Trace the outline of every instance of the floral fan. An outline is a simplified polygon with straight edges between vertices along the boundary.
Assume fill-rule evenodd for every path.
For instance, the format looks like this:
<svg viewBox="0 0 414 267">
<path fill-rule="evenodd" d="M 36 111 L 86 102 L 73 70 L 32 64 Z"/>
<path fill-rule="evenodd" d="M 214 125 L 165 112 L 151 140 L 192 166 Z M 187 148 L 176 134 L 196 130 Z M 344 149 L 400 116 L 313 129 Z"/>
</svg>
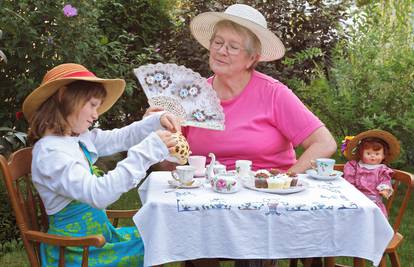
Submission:
<svg viewBox="0 0 414 267">
<path fill-rule="evenodd" d="M 181 125 L 197 127 L 218 130 L 224 130 L 224 114 L 218 96 L 206 79 L 202 77 L 197 73 L 183 66 L 179 66 L 175 64 L 166 64 L 158 63 L 145 65 L 135 69 L 134 72 L 142 86 L 147 97 L 149 105 L 161 107 L 174 114 L 182 120 Z"/>
</svg>

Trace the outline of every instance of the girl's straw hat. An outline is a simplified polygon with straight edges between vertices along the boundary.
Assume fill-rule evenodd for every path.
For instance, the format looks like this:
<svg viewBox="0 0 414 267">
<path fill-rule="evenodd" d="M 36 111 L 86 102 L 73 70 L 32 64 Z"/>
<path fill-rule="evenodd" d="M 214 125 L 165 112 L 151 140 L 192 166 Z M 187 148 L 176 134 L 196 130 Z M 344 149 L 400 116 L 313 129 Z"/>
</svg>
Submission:
<svg viewBox="0 0 414 267">
<path fill-rule="evenodd" d="M 125 81 L 122 79 L 104 79 L 96 77 L 96 76 L 82 65 L 71 63 L 62 64 L 55 67 L 46 73 L 40 86 L 33 91 L 29 96 L 27 96 L 23 104 L 23 112 L 27 120 L 30 121 L 34 113 L 41 105 L 45 101 L 62 87 L 72 82 L 81 80 L 84 81 L 96 82 L 103 85 L 107 94 L 103 102 L 99 108 L 97 113 L 101 114 L 107 111 L 117 100 L 123 93 L 125 86 Z"/>
<path fill-rule="evenodd" d="M 352 138 L 346 145 L 344 152 L 344 156 L 349 160 L 358 160 L 359 156 L 356 148 L 360 144 L 363 139 L 370 138 L 377 138 L 382 140 L 388 144 L 389 148 L 388 154 L 386 155 L 384 160 L 386 163 L 390 163 L 398 157 L 400 152 L 400 144 L 398 140 L 395 136 L 388 132 L 383 130 L 376 129 L 372 130 L 369 130 L 361 133 Z"/>
<path fill-rule="evenodd" d="M 224 12 L 207 12 L 200 14 L 193 18 L 190 24 L 191 33 L 200 44 L 209 50 L 210 40 L 214 31 L 214 27 L 216 23 L 222 20 L 230 20 L 248 29 L 257 36 L 261 43 L 262 49 L 259 61 L 270 61 L 282 58 L 285 52 L 285 47 L 279 38 L 267 28 L 267 23 L 265 17 L 257 10 L 247 5 L 241 4 L 233 4 L 227 8 Z"/>
</svg>

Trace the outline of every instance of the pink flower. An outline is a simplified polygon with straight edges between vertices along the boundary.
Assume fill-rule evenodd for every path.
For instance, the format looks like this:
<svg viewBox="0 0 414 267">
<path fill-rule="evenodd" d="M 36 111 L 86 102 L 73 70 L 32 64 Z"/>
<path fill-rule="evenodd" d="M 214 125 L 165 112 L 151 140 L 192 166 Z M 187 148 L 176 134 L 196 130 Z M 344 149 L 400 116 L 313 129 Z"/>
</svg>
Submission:
<svg viewBox="0 0 414 267">
<path fill-rule="evenodd" d="M 216 183 L 216 187 L 218 190 L 222 190 L 222 189 L 226 188 L 226 181 L 222 179 L 219 179 Z"/>
<path fill-rule="evenodd" d="M 77 10 L 74 6 L 73 8 L 70 4 L 68 4 L 64 6 L 63 11 L 64 15 L 67 17 L 72 17 L 77 15 L 78 13 L 77 14 Z"/>
</svg>

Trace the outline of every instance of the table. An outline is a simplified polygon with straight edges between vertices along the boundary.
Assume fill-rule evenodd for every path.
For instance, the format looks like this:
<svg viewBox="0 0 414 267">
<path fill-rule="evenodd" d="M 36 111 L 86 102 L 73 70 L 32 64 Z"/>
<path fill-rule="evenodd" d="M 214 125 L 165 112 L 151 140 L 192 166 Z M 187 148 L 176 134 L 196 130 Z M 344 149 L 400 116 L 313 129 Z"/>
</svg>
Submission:
<svg viewBox="0 0 414 267">
<path fill-rule="evenodd" d="M 143 205 L 133 219 L 142 237 L 145 247 L 144 266 L 158 265 L 163 263 L 201 258 L 269 259 L 346 256 L 364 258 L 372 261 L 374 265 L 378 265 L 383 253 L 393 234 L 393 230 L 386 218 L 375 204 L 342 178 L 330 181 L 315 180 L 302 174 L 298 177 L 309 183 L 309 187 L 302 192 L 286 195 L 273 194 L 254 191 L 243 187 L 235 194 L 223 194 L 214 192 L 208 184 L 196 189 L 178 189 L 171 192 L 168 182 L 172 175 L 168 172 L 153 172 L 138 189 Z"/>
</svg>

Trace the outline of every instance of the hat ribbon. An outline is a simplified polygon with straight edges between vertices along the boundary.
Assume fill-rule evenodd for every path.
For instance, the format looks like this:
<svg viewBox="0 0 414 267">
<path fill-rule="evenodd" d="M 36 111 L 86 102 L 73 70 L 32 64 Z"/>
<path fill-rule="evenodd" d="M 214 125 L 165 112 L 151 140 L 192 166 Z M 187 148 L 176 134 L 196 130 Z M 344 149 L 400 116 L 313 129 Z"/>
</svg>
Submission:
<svg viewBox="0 0 414 267">
<path fill-rule="evenodd" d="M 74 72 L 63 76 L 63 78 L 76 77 L 95 77 L 97 76 L 93 73 L 89 71 L 80 71 L 78 72 Z"/>
</svg>

